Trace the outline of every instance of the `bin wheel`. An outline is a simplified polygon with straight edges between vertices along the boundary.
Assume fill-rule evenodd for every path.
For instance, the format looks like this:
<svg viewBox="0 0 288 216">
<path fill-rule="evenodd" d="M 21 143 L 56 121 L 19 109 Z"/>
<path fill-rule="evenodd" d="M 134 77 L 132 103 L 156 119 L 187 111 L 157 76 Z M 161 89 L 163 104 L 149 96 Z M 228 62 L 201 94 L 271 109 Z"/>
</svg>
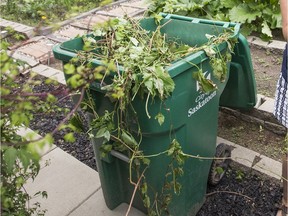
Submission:
<svg viewBox="0 0 288 216">
<path fill-rule="evenodd" d="M 223 159 L 214 159 L 211 166 L 209 175 L 208 182 L 209 184 L 214 186 L 218 184 L 224 176 L 228 168 L 231 161 L 230 156 L 231 158 L 231 148 L 227 145 L 223 143 L 220 143 L 216 148 L 215 158 L 225 158 Z"/>
</svg>

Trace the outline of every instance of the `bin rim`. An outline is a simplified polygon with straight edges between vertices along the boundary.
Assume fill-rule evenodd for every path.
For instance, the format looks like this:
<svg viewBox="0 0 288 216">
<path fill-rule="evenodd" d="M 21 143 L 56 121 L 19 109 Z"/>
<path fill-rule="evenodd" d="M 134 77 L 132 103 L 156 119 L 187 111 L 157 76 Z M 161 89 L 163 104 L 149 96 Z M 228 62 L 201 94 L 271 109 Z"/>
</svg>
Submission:
<svg viewBox="0 0 288 216">
<path fill-rule="evenodd" d="M 231 36 L 231 38 L 239 37 L 238 36 L 240 31 L 241 23 L 231 22 L 215 20 L 212 20 L 200 18 L 190 17 L 173 14 L 166 13 L 160 12 L 162 13 L 159 13 L 163 18 L 168 19 L 173 19 L 185 21 L 194 23 L 205 24 L 213 25 L 217 26 L 221 26 L 225 28 L 233 27 L 234 29 L 234 35 Z"/>
<path fill-rule="evenodd" d="M 159 13 L 163 18 L 168 19 L 180 20 L 180 21 L 196 23 L 214 26 L 219 26 L 225 28 L 234 28 L 233 30 L 234 34 L 230 36 L 231 40 L 232 38 L 236 38 L 239 36 L 240 28 L 241 24 L 232 22 L 220 21 L 213 20 L 203 19 L 178 15 L 166 13 Z M 199 51 L 192 53 L 191 53 L 187 55 L 182 58 L 175 60 L 168 66 L 166 68 L 172 78 L 176 76 L 179 73 L 171 73 L 172 71 L 180 65 L 186 64 L 185 68 L 190 68 L 199 63 L 201 63 L 207 59 L 207 56 L 204 50 L 199 50 Z M 61 55 L 65 55 L 65 56 L 68 61 L 73 58 L 77 56 L 77 51 L 63 47 L 63 43 L 54 46 L 53 49 L 54 54 Z M 99 66 L 104 64 L 103 63 L 100 59 L 92 59 L 90 62 L 94 64 Z M 119 64 L 118 68 L 120 72 L 124 72 L 124 67 L 120 65 Z M 141 19 L 148 19 L 152 17 L 150 17 L 145 17 Z M 194 62 L 196 58 L 197 62 Z M 73 40 L 77 38 L 72 39 Z"/>
<path fill-rule="evenodd" d="M 171 62 L 171 65 L 167 66 L 166 69 L 168 72 L 174 70 L 174 68 L 176 68 L 180 65 L 185 63 L 189 65 L 188 68 L 193 67 L 193 65 L 197 65 L 199 63 L 204 62 L 207 57 L 204 50 L 201 50 L 194 53 L 191 53 L 184 57 Z M 61 44 L 58 44 L 53 47 L 54 56 L 55 54 L 56 53 L 61 55 L 65 55 L 66 58 L 69 59 L 68 61 L 75 57 L 77 57 L 77 52 L 73 52 L 66 49 L 61 48 Z M 102 61 L 97 59 L 93 59 L 89 62 L 98 66 L 104 65 Z M 121 65 L 119 65 L 118 68 L 120 72 L 123 72 L 124 71 L 124 67 Z M 195 59 L 201 59 L 196 63 L 195 64 Z M 172 74 L 169 75 L 174 78 L 175 74 L 172 76 Z M 191 63 L 192 63 L 193 61 L 193 64 L 188 64 Z"/>
</svg>

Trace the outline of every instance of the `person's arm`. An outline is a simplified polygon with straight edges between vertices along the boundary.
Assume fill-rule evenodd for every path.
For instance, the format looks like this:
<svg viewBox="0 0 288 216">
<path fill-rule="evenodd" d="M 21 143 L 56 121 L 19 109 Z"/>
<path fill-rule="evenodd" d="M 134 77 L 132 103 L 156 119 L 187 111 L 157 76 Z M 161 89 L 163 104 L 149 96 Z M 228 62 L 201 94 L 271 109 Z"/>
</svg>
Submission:
<svg viewBox="0 0 288 216">
<path fill-rule="evenodd" d="M 288 38 L 288 17 L 287 19 L 288 13 L 288 0 L 280 0 L 280 4 L 282 19 L 282 30 L 283 36 L 286 42 L 287 42 Z"/>
</svg>

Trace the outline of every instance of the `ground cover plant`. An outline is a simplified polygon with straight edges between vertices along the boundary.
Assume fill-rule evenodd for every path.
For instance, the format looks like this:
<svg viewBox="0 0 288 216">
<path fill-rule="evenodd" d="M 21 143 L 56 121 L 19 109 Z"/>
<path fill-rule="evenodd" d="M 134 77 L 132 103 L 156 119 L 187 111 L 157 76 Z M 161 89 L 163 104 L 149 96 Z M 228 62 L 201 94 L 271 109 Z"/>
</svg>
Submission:
<svg viewBox="0 0 288 216">
<path fill-rule="evenodd" d="M 204 0 L 169 0 L 165 1 L 157 0 L 150 0 L 151 4 L 148 11 L 148 14 L 162 12 L 194 17 L 199 18 L 204 18 L 212 20 L 216 20 L 236 22 L 242 23 L 241 31 L 245 35 L 249 35 L 252 33 L 257 33 L 265 40 L 273 38 L 272 31 L 281 28 L 281 18 L 279 1 L 275 0 Z"/>
<path fill-rule="evenodd" d="M 40 21 L 42 25 L 47 25 L 59 22 L 69 18 L 83 12 L 91 10 L 100 6 L 108 4 L 113 1 L 107 0 L 103 1 L 99 0 L 3 0 L 0 5 L 1 17 L 8 20 L 19 22 L 25 24 L 34 26 L 39 24 Z"/>
</svg>

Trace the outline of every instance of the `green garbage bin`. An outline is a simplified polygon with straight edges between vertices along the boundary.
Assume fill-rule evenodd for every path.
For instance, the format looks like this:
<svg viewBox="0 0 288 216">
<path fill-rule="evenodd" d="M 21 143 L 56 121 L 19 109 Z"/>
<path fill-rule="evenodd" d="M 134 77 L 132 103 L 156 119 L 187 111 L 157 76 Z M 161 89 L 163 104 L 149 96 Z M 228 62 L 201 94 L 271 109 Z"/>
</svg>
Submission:
<svg viewBox="0 0 288 216">
<path fill-rule="evenodd" d="M 219 100 L 227 82 L 221 82 L 213 77 L 209 59 L 203 50 L 188 56 L 183 60 L 176 61 L 167 69 L 175 84 L 175 89 L 172 94 L 165 102 L 165 107 L 160 108 L 166 119 L 163 125 L 159 125 L 155 119 L 147 117 L 145 110 L 145 101 L 136 98 L 133 104 L 137 113 L 143 136 L 140 149 L 146 155 L 152 155 L 167 150 L 172 137 L 176 137 L 185 153 L 210 158 L 215 156 L 216 146 Z M 108 157 L 101 158 L 100 153 L 101 139 L 92 138 L 92 142 L 96 157 L 97 165 L 104 197 L 108 208 L 113 209 L 124 202 L 129 204 L 135 187 L 129 183 L 129 157 L 113 150 Z M 179 195 L 173 194 L 172 201 L 169 206 L 169 215 L 195 215 L 204 203 L 208 176 L 212 161 L 187 158 L 183 167 L 184 173 L 178 180 L 183 187 Z M 217 35 L 222 33 L 228 28 L 234 28 L 234 37 L 237 38 L 240 26 L 233 23 L 212 21 L 167 14 L 162 14 L 163 18 L 162 23 L 169 22 L 160 29 L 171 39 L 179 38 L 183 43 L 193 46 L 202 45 L 208 41 L 204 34 Z M 151 159 L 149 168 L 145 171 L 145 178 L 154 192 L 154 196 L 161 193 L 168 165 L 171 159 L 164 155 L 162 155 Z M 76 38 L 53 47 L 54 57 L 60 59 L 65 64 L 76 55 L 77 50 L 82 50 L 83 43 L 81 38 Z M 110 109 L 113 105 L 100 89 L 100 83 L 94 82 L 90 88 L 90 93 L 93 97 L 97 106 L 97 112 L 101 113 Z M 201 92 L 197 83 L 192 74 L 198 70 L 195 65 L 201 67 L 206 77 L 210 78 L 219 87 L 215 91 L 208 93 Z M 141 20 L 141 24 L 144 29 L 155 30 L 157 26 L 152 18 Z M 159 112 L 160 102 L 156 99 L 153 104 L 149 106 L 149 112 L 153 117 Z M 136 194 L 134 199 L 133 206 L 141 211 L 145 212 L 142 199 Z M 218 50 L 223 51 L 227 49 L 227 43 L 219 44 Z M 97 60 L 92 60 L 95 66 L 102 64 Z M 173 124 L 173 130 L 171 133 L 171 124 Z"/>
</svg>

